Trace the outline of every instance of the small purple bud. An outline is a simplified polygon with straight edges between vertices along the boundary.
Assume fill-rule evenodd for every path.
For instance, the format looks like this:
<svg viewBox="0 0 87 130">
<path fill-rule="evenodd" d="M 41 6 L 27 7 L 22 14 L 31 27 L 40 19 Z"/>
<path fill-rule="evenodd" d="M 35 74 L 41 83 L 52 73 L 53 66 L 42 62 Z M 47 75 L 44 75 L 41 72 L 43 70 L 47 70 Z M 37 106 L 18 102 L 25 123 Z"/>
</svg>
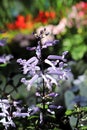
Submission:
<svg viewBox="0 0 87 130">
<path fill-rule="evenodd" d="M 20 59 L 17 59 L 17 63 L 21 63 L 22 61 L 21 57 Z"/>
<path fill-rule="evenodd" d="M 62 62 L 60 62 L 59 65 L 60 68 L 63 68 L 64 67 L 64 63 Z"/>
<path fill-rule="evenodd" d="M 36 47 L 27 47 L 26 49 L 30 51 L 32 51 L 36 49 Z"/>
<path fill-rule="evenodd" d="M 39 92 L 35 92 L 37 93 L 35 94 L 38 98 L 39 97 L 41 96 Z"/>
<path fill-rule="evenodd" d="M 47 95 L 50 97 L 55 97 L 59 96 L 59 94 L 54 92 L 51 93 Z"/>
<path fill-rule="evenodd" d="M 17 112 L 13 112 L 13 117 L 23 117 L 23 118 L 30 115 L 28 114 L 30 113 L 23 113 Z"/>
<path fill-rule="evenodd" d="M 62 59 L 64 58 L 61 56 L 53 55 L 49 55 L 47 58 L 47 59 L 52 60 L 61 60 L 65 62 L 66 62 L 66 59 Z"/>
<path fill-rule="evenodd" d="M 29 108 L 29 114 L 32 115 L 38 112 L 39 112 L 39 108 L 37 107 L 31 107 L 33 108 Z"/>
<path fill-rule="evenodd" d="M 34 56 L 28 60 L 27 63 L 30 64 L 36 61 L 38 59 Z"/>
<path fill-rule="evenodd" d="M 66 54 L 67 56 L 68 51 L 66 51 L 61 54 L 65 56 Z"/>
<path fill-rule="evenodd" d="M 53 43 L 54 46 L 56 44 L 59 43 L 59 40 L 54 40 Z"/>
<path fill-rule="evenodd" d="M 59 109 L 63 107 L 61 106 L 49 105 L 49 108 L 52 109 Z"/>
<path fill-rule="evenodd" d="M 24 79 L 23 77 L 21 80 L 22 83 L 25 83 L 26 81 L 25 77 Z"/>
</svg>

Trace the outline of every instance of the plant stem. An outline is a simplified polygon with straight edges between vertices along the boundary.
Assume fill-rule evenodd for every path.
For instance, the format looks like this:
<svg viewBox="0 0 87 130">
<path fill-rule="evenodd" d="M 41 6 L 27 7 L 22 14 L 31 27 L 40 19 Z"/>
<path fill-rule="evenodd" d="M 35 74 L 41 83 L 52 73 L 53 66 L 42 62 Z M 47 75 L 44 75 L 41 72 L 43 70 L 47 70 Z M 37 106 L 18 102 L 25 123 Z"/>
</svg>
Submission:
<svg viewBox="0 0 87 130">
<path fill-rule="evenodd" d="M 42 82 L 43 82 L 42 94 L 43 100 L 42 98 L 43 108 L 43 121 L 44 123 L 44 118 L 45 106 L 45 98 L 44 100 L 45 94 L 45 89 L 44 78 Z M 43 76 L 44 74 L 44 69 L 43 62 L 42 49 L 41 40 L 40 42 L 39 45 L 40 43 L 40 48 L 41 56 L 39 60 L 40 60 L 41 69 Z"/>
<path fill-rule="evenodd" d="M 78 129 L 78 126 L 81 115 L 79 113 L 78 115 L 76 124 L 75 129 L 76 130 Z"/>
</svg>

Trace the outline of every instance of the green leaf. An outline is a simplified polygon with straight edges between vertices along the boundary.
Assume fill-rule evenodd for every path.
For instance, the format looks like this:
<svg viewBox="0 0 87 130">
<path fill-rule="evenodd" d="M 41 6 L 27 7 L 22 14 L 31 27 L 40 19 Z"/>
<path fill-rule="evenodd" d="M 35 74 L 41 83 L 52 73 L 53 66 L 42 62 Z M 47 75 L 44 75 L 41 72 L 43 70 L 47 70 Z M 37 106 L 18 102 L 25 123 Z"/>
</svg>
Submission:
<svg viewBox="0 0 87 130">
<path fill-rule="evenodd" d="M 7 66 L 7 63 L 3 63 L 5 64 L 0 64 L 0 67 L 4 67 Z"/>
<path fill-rule="evenodd" d="M 82 58 L 83 58 L 84 54 L 87 50 L 87 49 L 86 45 L 82 44 L 81 45 L 75 46 L 71 49 L 71 54 L 74 60 L 78 60 Z"/>
<path fill-rule="evenodd" d="M 87 107 L 81 107 L 80 109 L 85 112 L 87 112 Z"/>
<path fill-rule="evenodd" d="M 38 105 L 37 103 L 37 107 L 42 108 L 43 108 L 43 105 L 39 103 Z M 48 105 L 46 103 L 45 105 L 45 109 L 48 109 Z"/>
<path fill-rule="evenodd" d="M 83 126 L 79 129 L 82 130 L 87 130 L 87 126 Z"/>
<path fill-rule="evenodd" d="M 66 116 L 70 116 L 74 113 L 73 112 L 72 110 L 68 110 L 65 112 Z"/>
<path fill-rule="evenodd" d="M 65 38 L 63 42 L 63 49 L 66 50 L 70 51 L 70 50 L 72 46 L 72 42 L 70 38 Z"/>
<path fill-rule="evenodd" d="M 27 126 L 27 130 L 34 130 L 34 127 L 33 126 L 29 126 L 28 128 Z"/>
<path fill-rule="evenodd" d="M 82 44 L 84 39 L 82 35 L 76 34 L 75 34 L 72 39 L 72 35 L 71 37 L 73 45 L 77 45 Z"/>
<path fill-rule="evenodd" d="M 33 115 L 28 117 L 29 120 L 33 119 L 37 119 L 40 118 L 36 115 Z"/>
</svg>

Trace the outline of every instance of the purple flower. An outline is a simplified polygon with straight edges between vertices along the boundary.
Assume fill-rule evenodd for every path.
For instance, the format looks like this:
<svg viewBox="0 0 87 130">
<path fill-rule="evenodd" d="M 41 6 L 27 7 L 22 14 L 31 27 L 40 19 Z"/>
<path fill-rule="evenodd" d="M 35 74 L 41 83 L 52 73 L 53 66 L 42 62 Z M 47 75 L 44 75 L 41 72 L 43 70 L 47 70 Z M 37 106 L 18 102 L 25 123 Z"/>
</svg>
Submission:
<svg viewBox="0 0 87 130">
<path fill-rule="evenodd" d="M 49 55 L 47 58 L 47 59 L 52 60 L 62 60 L 64 62 L 68 61 L 65 59 L 65 55 L 69 52 L 66 51 L 66 52 L 62 54 L 62 56 L 53 55 Z"/>
<path fill-rule="evenodd" d="M 39 107 L 34 106 L 30 106 L 32 107 L 28 108 L 28 113 L 31 115 L 33 115 L 40 111 Z"/>
<path fill-rule="evenodd" d="M 27 85 L 27 89 L 29 92 L 31 87 L 37 79 L 38 77 L 39 76 L 35 74 L 30 80 L 26 80 L 25 78 L 22 78 L 21 81 L 22 82 L 26 85 Z"/>
<path fill-rule="evenodd" d="M 55 97 L 59 96 L 59 94 L 54 92 L 50 93 L 46 96 L 51 97 Z"/>
<path fill-rule="evenodd" d="M 36 54 L 38 59 L 42 58 L 41 57 L 41 48 L 39 44 L 38 45 L 36 48 Z"/>
<path fill-rule="evenodd" d="M 42 73 L 42 78 L 43 78 L 47 88 L 51 91 L 52 91 L 52 86 L 54 83 L 57 87 L 58 84 L 55 79 L 56 78 L 54 78 L 51 76 L 47 74 L 43 75 Z"/>
<path fill-rule="evenodd" d="M 37 57 L 34 57 L 30 58 L 30 59 L 26 61 L 24 58 L 24 60 L 20 59 L 17 60 L 18 63 L 23 66 L 23 72 L 24 74 L 28 74 L 28 72 L 31 76 L 35 75 L 36 72 L 40 70 L 39 66 L 37 66 L 38 62 L 38 61 Z"/>
<path fill-rule="evenodd" d="M 12 126 L 15 127 L 15 124 L 12 119 L 8 110 L 9 107 L 10 109 L 10 105 L 8 100 L 7 99 L 3 99 L 1 100 L 0 98 L 0 106 L 2 113 L 0 113 L 0 114 L 2 118 L 0 121 L 0 123 L 2 123 L 5 127 L 6 130 L 7 130 L 10 124 Z"/>
<path fill-rule="evenodd" d="M 4 64 L 9 62 L 11 58 L 12 60 L 13 56 L 9 54 L 10 55 L 3 54 L 5 55 L 0 56 L 0 63 L 4 63 Z"/>
<path fill-rule="evenodd" d="M 44 38 L 49 34 L 47 32 L 46 34 L 46 29 L 43 30 L 41 30 L 39 34 L 35 34 L 35 36 L 38 40 L 38 44 L 37 47 L 29 48 L 29 50 L 34 50 L 35 48 L 36 52 L 36 56 L 34 56 L 28 60 L 26 62 L 25 58 L 24 60 L 20 59 L 17 60 L 18 63 L 23 66 L 23 73 L 28 75 L 28 79 L 22 78 L 21 82 L 23 82 L 26 86 L 27 84 L 27 89 L 30 90 L 30 89 L 33 85 L 37 79 L 41 79 L 42 83 L 44 81 L 45 88 L 46 86 L 51 92 L 52 90 L 52 86 L 54 85 L 58 86 L 59 84 L 59 80 L 63 80 L 68 78 L 67 77 L 69 71 L 66 69 L 67 65 L 66 63 L 65 65 L 66 60 L 65 57 L 68 52 L 67 51 L 62 53 L 62 56 L 52 55 L 50 55 L 43 61 L 51 67 L 48 67 L 45 71 L 44 69 L 42 66 L 43 63 L 42 58 L 42 49 L 44 48 L 48 48 L 46 47 L 54 45 L 59 41 L 57 40 L 53 40 L 53 41 L 51 40 L 42 42 Z M 41 84 L 40 85 L 40 86 L 44 84 L 43 83 Z M 41 69 L 43 68 L 43 70 Z"/>
<path fill-rule="evenodd" d="M 7 116 L 7 120 L 6 119 L 5 117 L 0 120 L 0 123 L 2 123 L 4 127 L 5 126 L 5 129 L 7 130 L 10 125 L 13 127 L 16 127 L 15 124 L 11 118 Z M 8 120 L 8 121 L 7 121 Z"/>
<path fill-rule="evenodd" d="M 27 85 L 27 90 L 31 90 L 29 89 L 35 84 L 33 83 L 37 83 L 35 82 L 39 80 L 36 79 L 43 79 L 44 81 L 45 86 L 51 91 L 52 91 L 52 86 L 54 85 L 58 86 L 59 85 L 59 81 L 62 80 L 64 80 L 68 78 L 68 74 L 70 70 L 67 69 L 67 64 L 65 62 L 66 60 L 64 56 L 68 53 L 66 52 L 61 55 L 63 56 L 58 56 L 52 55 L 48 56 L 47 60 L 46 58 L 44 62 L 50 66 L 51 67 L 49 67 L 45 70 L 44 71 L 44 75 L 42 72 L 40 66 L 38 66 L 40 56 L 39 58 L 39 54 L 41 53 L 37 52 L 38 58 L 34 56 L 28 60 L 26 62 L 25 58 L 24 60 L 20 59 L 17 60 L 18 63 L 23 66 L 23 72 L 24 74 L 28 74 L 28 79 L 22 78 L 21 81 L 22 82 L 26 85 Z M 63 61 L 58 61 L 61 59 Z M 40 85 L 41 87 L 41 84 Z"/>
<path fill-rule="evenodd" d="M 3 46 L 1 47 L 5 46 L 7 38 L 4 38 L 0 40 L 0 46 Z"/>
<path fill-rule="evenodd" d="M 27 47 L 26 49 L 30 51 L 32 51 L 36 49 L 36 47 Z"/>
<path fill-rule="evenodd" d="M 52 40 L 54 41 L 48 41 L 43 43 L 45 44 L 42 44 L 42 48 L 46 48 L 50 46 L 53 46 L 59 42 L 59 40 Z"/>
<path fill-rule="evenodd" d="M 37 58 L 39 58 L 40 60 L 41 56 L 41 50 L 44 48 L 46 48 L 50 46 L 53 46 L 59 42 L 59 40 L 54 40 L 54 38 L 50 35 L 49 34 L 46 30 L 46 29 L 45 27 L 42 31 L 41 29 L 39 33 L 34 33 L 34 35 L 36 38 L 37 40 L 38 38 L 38 43 L 37 47 L 27 47 L 27 50 L 32 50 L 30 51 L 35 50 L 36 52 Z"/>
<path fill-rule="evenodd" d="M 70 71 L 71 70 L 67 69 L 67 63 L 66 65 L 65 60 L 66 62 L 65 55 L 68 53 L 66 52 L 61 55 L 63 56 L 52 55 L 48 56 L 46 60 L 45 59 L 45 63 L 46 63 L 51 67 L 48 67 L 47 72 L 47 74 L 55 77 L 56 75 L 57 82 L 60 80 L 64 80 L 68 78 L 68 74 Z M 63 61 L 58 61 L 61 60 Z"/>
<path fill-rule="evenodd" d="M 49 104 L 49 108 L 52 109 L 61 109 L 62 107 L 62 106 L 50 105 Z"/>
<path fill-rule="evenodd" d="M 30 59 L 26 61 L 27 60 L 18 59 L 17 62 L 21 64 L 20 65 L 24 66 L 23 67 L 23 73 L 25 74 L 29 74 L 27 75 L 31 78 L 28 79 L 22 78 L 21 81 L 22 82 L 26 85 L 27 85 L 27 90 L 31 90 L 30 89 L 33 84 L 38 78 L 41 72 L 40 73 L 40 68 L 38 65 L 37 67 L 38 61 L 37 57 L 33 57 L 31 58 Z"/>
<path fill-rule="evenodd" d="M 37 97 L 41 97 L 41 94 L 38 92 L 37 92 L 35 94 Z"/>
<path fill-rule="evenodd" d="M 22 118 L 29 117 L 30 116 L 28 112 L 26 113 L 17 112 L 13 112 L 12 116 L 15 117 L 24 117 Z"/>
</svg>

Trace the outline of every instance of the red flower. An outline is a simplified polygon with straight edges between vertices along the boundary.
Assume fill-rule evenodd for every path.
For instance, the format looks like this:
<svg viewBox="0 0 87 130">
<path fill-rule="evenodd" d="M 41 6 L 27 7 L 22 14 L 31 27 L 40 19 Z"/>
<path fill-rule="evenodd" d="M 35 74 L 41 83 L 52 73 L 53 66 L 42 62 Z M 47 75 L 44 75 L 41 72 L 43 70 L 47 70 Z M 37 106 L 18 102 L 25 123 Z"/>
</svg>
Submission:
<svg viewBox="0 0 87 130">
<path fill-rule="evenodd" d="M 26 25 L 24 16 L 20 15 L 17 17 L 17 19 L 14 24 L 16 25 L 14 26 L 18 29 L 22 29 L 26 28 Z"/>
<path fill-rule="evenodd" d="M 56 13 L 53 11 L 51 11 L 50 14 L 50 18 L 53 19 L 56 17 Z"/>
<path fill-rule="evenodd" d="M 35 22 L 40 22 L 45 24 L 49 22 L 49 20 L 51 20 L 55 18 L 56 16 L 55 12 L 54 11 L 48 12 L 49 11 L 43 12 L 45 11 L 40 11 L 36 18 L 35 17 Z"/>
<path fill-rule="evenodd" d="M 15 28 L 15 27 L 14 23 L 8 23 L 7 26 L 8 29 L 14 30 Z"/>
<path fill-rule="evenodd" d="M 24 16 L 20 15 L 18 15 L 17 20 L 17 21 L 21 22 L 25 22 L 25 20 Z"/>
<path fill-rule="evenodd" d="M 76 4 L 76 8 L 79 10 L 82 10 L 87 11 L 87 2 L 84 2 L 82 1 Z"/>
</svg>

